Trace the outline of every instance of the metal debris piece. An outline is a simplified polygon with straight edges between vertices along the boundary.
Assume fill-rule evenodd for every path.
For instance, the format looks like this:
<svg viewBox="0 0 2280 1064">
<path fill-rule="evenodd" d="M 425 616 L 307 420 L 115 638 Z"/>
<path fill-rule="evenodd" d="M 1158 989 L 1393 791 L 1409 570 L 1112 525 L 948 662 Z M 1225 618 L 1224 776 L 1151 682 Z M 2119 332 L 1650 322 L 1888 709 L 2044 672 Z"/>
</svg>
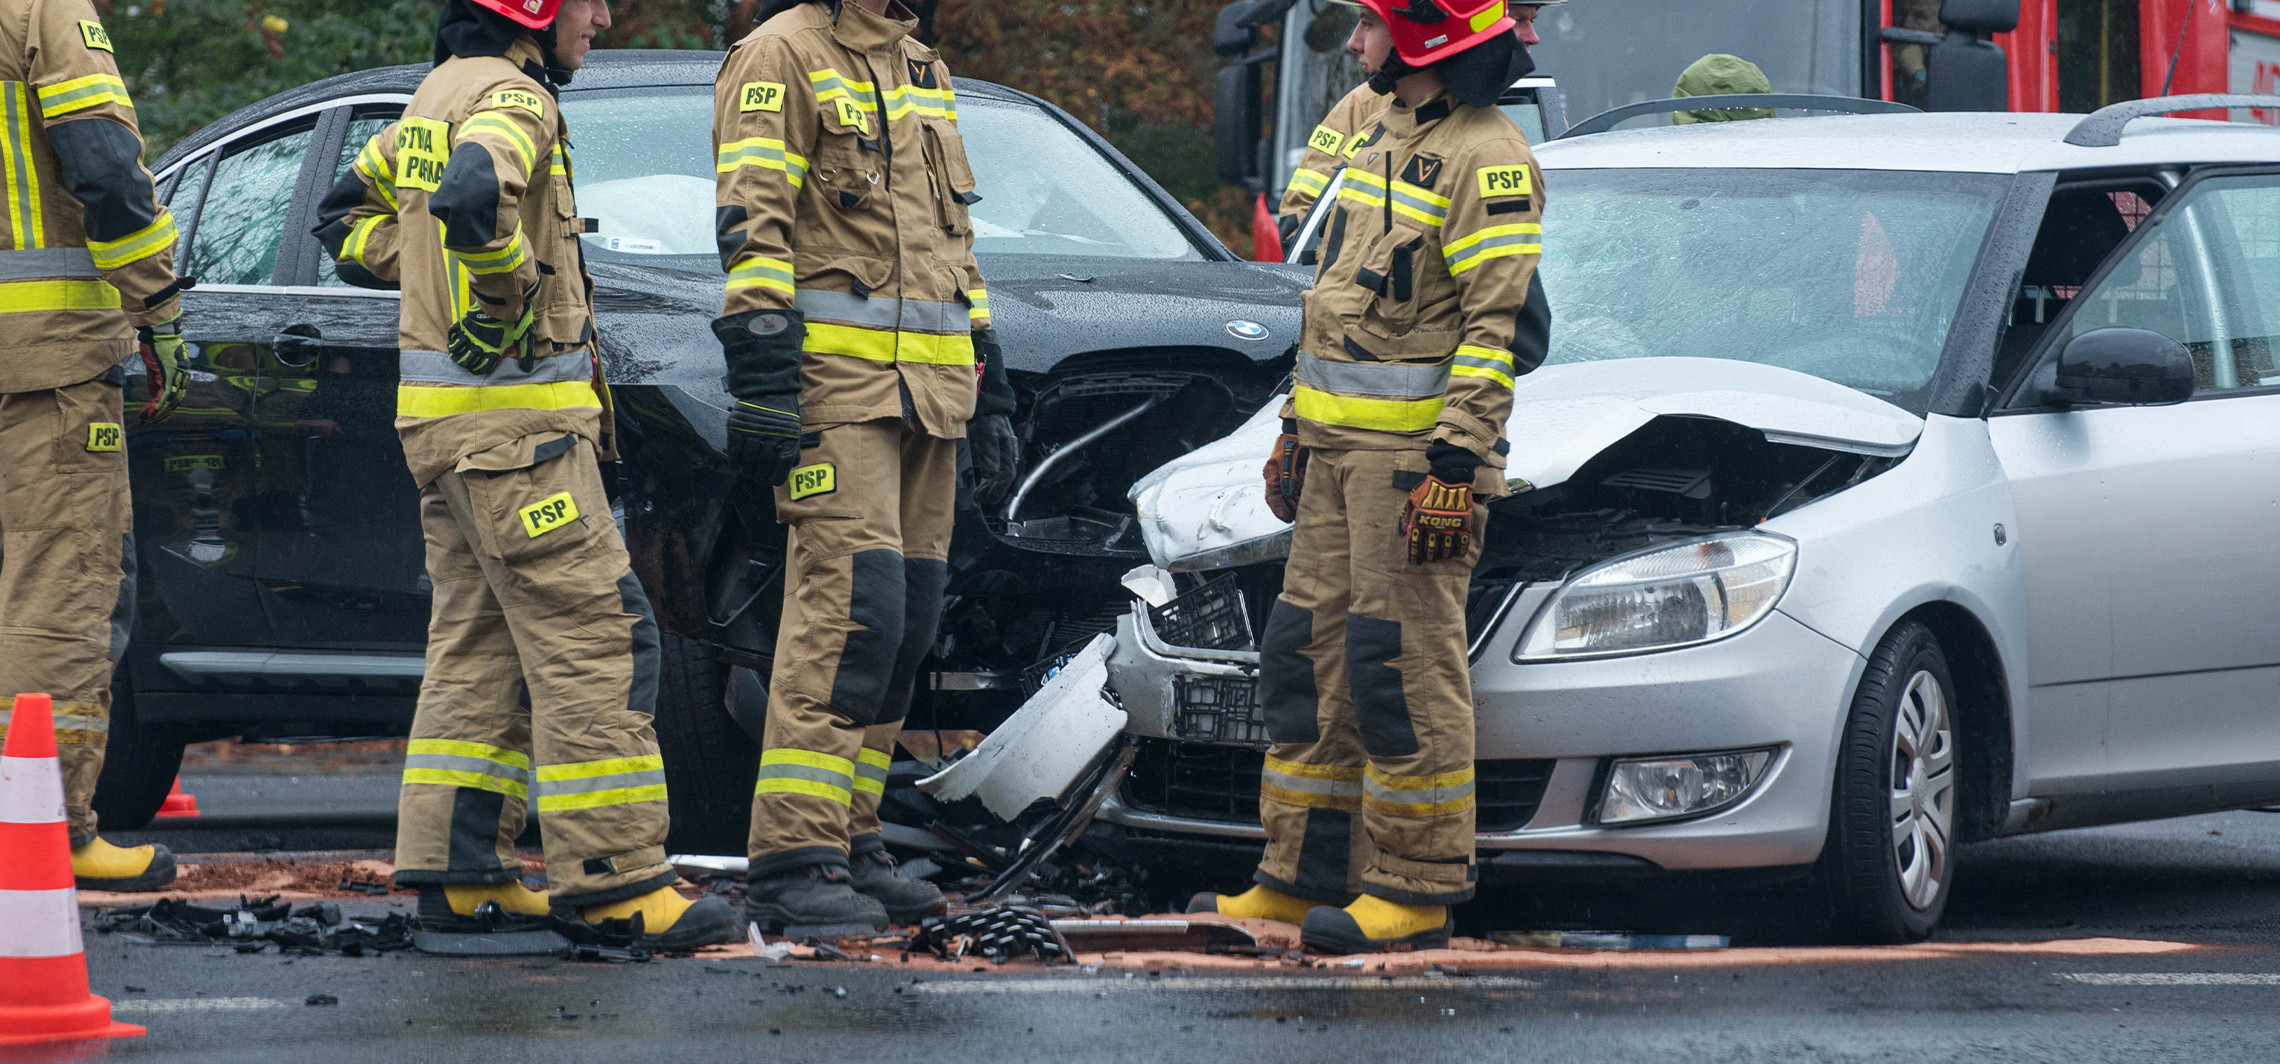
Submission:
<svg viewBox="0 0 2280 1064">
<path fill-rule="evenodd" d="M 1086 951 L 1167 950 L 1199 951 L 1208 953 L 1258 949 L 1258 941 L 1252 933 L 1239 926 L 1216 922 L 1163 919 L 1111 920 L 1064 919 L 1051 921 L 1051 926 L 1072 949 Z"/>
<path fill-rule="evenodd" d="M 391 889 L 387 883 L 375 880 L 355 880 L 344 878 L 337 884 L 340 890 L 375 896 L 385 896 Z"/>
<path fill-rule="evenodd" d="M 915 948 L 927 949 L 948 960 L 971 955 L 999 962 L 1024 954 L 1051 962 L 1069 962 L 1072 950 L 1048 918 L 1032 909 L 1007 905 L 924 920 L 912 942 Z"/>
<path fill-rule="evenodd" d="M 203 944 L 220 941 L 231 942 L 241 952 L 260 952 L 267 943 L 275 943 L 287 954 L 312 955 L 336 952 L 349 956 L 405 949 L 411 945 L 412 927 L 406 915 L 393 912 L 382 918 L 345 917 L 337 904 L 327 903 L 294 907 L 273 896 L 255 899 L 242 896 L 236 906 L 224 909 L 195 905 L 179 899 L 162 899 L 151 905 L 101 909 L 95 915 L 91 926 L 100 933 L 117 933 L 130 940 L 147 944 Z"/>
</svg>

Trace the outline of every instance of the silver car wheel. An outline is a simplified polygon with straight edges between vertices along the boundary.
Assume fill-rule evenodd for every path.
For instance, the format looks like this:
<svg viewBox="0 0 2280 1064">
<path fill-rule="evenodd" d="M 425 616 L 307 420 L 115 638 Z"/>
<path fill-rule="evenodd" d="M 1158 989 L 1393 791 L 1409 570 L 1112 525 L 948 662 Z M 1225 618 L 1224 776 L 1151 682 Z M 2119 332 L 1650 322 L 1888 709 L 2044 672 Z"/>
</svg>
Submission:
<svg viewBox="0 0 2280 1064">
<path fill-rule="evenodd" d="M 1918 911 L 1929 909 L 1939 896 L 1947 878 L 1955 809 L 1955 756 L 1952 718 L 1948 696 L 1938 679 L 1930 671 L 1918 671 L 1910 677 L 1899 700 L 1889 753 L 1890 777 L 1890 838 L 1903 896 Z"/>
</svg>

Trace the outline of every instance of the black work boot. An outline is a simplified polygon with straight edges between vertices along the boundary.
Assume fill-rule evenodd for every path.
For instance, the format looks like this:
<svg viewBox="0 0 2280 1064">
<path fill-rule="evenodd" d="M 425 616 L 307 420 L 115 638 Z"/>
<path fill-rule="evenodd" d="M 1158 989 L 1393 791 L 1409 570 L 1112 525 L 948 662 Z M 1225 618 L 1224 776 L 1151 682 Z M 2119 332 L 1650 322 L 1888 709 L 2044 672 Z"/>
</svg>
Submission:
<svg viewBox="0 0 2280 1064">
<path fill-rule="evenodd" d="M 854 891 L 879 901 L 894 924 L 907 924 L 947 911 L 947 901 L 939 889 L 928 881 L 899 876 L 895 862 L 878 835 L 857 836 L 851 841 L 849 871 Z"/>
<path fill-rule="evenodd" d="M 752 875 L 748 882 L 745 915 L 748 922 L 758 925 L 763 932 L 791 937 L 858 935 L 884 929 L 889 923 L 888 914 L 878 901 L 854 890 L 847 866 L 834 863 L 817 863 Z"/>
</svg>

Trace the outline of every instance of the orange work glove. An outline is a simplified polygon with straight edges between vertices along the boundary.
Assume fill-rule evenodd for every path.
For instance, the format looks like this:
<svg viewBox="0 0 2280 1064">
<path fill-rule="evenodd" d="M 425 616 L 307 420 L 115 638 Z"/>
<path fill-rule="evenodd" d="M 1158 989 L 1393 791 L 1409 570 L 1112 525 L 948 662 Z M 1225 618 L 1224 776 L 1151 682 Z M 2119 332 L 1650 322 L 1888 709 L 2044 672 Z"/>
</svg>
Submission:
<svg viewBox="0 0 2280 1064">
<path fill-rule="evenodd" d="M 1294 522 L 1303 486 L 1308 455 L 1307 449 L 1299 444 L 1294 425 L 1286 420 L 1285 430 L 1278 438 L 1262 472 L 1267 504 L 1271 512 L 1281 521 Z"/>
</svg>

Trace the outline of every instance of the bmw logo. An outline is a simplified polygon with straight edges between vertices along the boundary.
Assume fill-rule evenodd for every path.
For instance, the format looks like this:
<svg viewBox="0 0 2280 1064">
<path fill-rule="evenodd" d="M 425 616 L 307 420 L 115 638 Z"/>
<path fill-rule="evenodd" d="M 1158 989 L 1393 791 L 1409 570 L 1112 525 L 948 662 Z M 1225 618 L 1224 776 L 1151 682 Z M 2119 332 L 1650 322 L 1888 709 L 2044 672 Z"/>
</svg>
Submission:
<svg viewBox="0 0 2280 1064">
<path fill-rule="evenodd" d="M 1269 329 L 1258 323 L 1245 320 L 1234 320 L 1226 323 L 1226 329 L 1230 335 L 1242 340 L 1255 341 L 1266 339 L 1269 335 Z"/>
</svg>

